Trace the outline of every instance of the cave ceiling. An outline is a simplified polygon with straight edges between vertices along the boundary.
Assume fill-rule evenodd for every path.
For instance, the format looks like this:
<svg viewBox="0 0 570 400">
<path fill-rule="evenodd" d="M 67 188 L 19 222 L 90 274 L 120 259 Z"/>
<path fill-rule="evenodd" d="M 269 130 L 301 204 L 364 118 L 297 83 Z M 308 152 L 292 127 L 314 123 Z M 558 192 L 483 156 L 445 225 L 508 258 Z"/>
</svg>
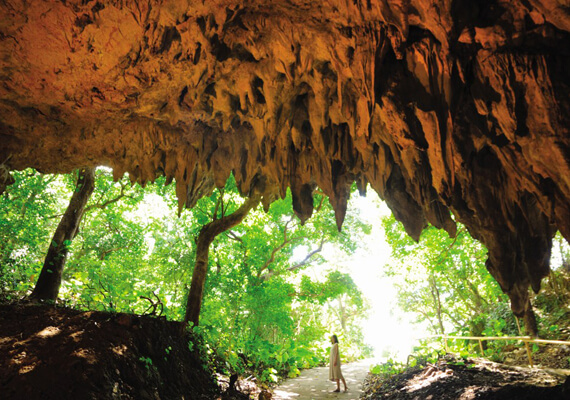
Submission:
<svg viewBox="0 0 570 400">
<path fill-rule="evenodd" d="M 223 185 L 232 172 L 243 195 L 262 194 L 265 206 L 291 188 L 295 209 L 301 220 L 311 217 L 315 187 L 328 194 L 341 226 L 352 183 L 364 190 L 368 184 L 384 199 L 411 236 L 417 239 L 428 222 L 455 235 L 457 220 L 489 248 L 487 267 L 511 299 L 513 310 L 520 315 L 528 305 L 528 287 L 539 290 L 541 279 L 548 274 L 551 240 L 557 230 L 570 240 L 570 66 L 570 7 L 567 1 L 546 0 L 442 1 L 431 0 L 304 1 L 298 0 L 204 1 L 132 0 L 96 1 L 0 1 L 0 190 L 11 182 L 10 171 L 33 167 L 45 173 L 66 173 L 83 166 L 111 166 L 117 179 L 126 173 L 142 185 L 162 175 L 175 182 L 180 205 L 191 207 L 198 198 Z"/>
</svg>

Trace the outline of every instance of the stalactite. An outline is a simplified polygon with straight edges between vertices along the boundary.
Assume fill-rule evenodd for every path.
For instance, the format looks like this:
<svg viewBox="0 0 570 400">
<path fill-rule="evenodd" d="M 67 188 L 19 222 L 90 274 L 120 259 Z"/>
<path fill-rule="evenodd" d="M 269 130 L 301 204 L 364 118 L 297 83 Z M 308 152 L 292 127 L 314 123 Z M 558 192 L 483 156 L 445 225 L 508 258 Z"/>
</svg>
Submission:
<svg viewBox="0 0 570 400">
<path fill-rule="evenodd" d="M 113 168 L 115 179 L 125 174 L 143 185 L 161 175 L 175 181 L 180 207 L 191 206 L 234 173 L 240 192 L 262 191 L 264 207 L 291 187 L 297 214 L 303 221 L 312 214 L 312 191 L 318 186 L 331 200 L 341 227 L 351 184 L 357 179 L 361 189 L 367 181 L 385 200 L 415 240 L 428 222 L 455 234 L 455 221 L 461 222 L 489 248 L 489 269 L 513 301 L 513 310 L 522 311 L 529 284 L 536 290 L 549 268 L 544 262 L 556 228 L 570 240 L 570 142 L 569 11 L 554 0 L 526 2 L 490 2 L 483 8 L 477 2 L 372 0 L 365 2 L 252 1 L 218 0 L 209 2 L 117 1 L 50 1 L 29 5 L 25 2 L 0 3 L 0 71 L 0 160 L 3 164 L 0 188 L 11 182 L 7 170 L 34 167 L 46 172 L 67 172 L 79 166 L 104 164 Z"/>
</svg>

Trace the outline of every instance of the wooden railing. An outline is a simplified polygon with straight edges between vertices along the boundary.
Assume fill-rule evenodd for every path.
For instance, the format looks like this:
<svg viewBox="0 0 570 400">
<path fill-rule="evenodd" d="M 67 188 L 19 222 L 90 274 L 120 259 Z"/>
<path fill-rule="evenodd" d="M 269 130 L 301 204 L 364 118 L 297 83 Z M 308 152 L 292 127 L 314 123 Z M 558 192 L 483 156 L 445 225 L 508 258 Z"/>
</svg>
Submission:
<svg viewBox="0 0 570 400">
<path fill-rule="evenodd" d="M 554 340 L 540 339 L 527 336 L 505 336 L 493 337 L 485 336 L 481 337 L 477 336 L 463 336 L 443 335 L 432 335 L 420 338 L 420 339 L 443 338 L 446 352 L 449 352 L 448 343 L 448 339 L 463 340 L 478 340 L 481 355 L 484 355 L 482 341 L 499 340 L 503 340 L 520 341 L 524 342 L 530 366 L 533 367 L 534 365 L 529 344 L 545 344 L 566 345 L 570 345 L 570 341 Z"/>
</svg>

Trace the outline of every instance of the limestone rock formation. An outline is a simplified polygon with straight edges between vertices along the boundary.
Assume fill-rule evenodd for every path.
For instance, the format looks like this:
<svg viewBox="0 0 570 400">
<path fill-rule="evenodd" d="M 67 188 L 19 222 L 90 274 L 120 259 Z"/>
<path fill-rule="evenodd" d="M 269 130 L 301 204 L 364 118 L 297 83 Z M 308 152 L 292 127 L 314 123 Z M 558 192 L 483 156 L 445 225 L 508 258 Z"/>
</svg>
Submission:
<svg viewBox="0 0 570 400">
<path fill-rule="evenodd" d="M 181 206 L 192 206 L 198 198 L 224 183 L 232 171 L 243 194 L 261 193 L 266 206 L 291 187 L 295 209 L 302 220 L 312 215 L 312 192 L 317 186 L 330 197 L 341 226 L 352 182 L 365 189 L 367 183 L 383 197 L 411 236 L 417 239 L 428 221 L 454 235 L 456 219 L 489 248 L 488 268 L 511 298 L 514 312 L 522 314 L 528 303 L 528 286 L 538 291 L 541 279 L 548 273 L 551 238 L 557 229 L 570 240 L 570 33 L 569 3 L 558 0 L 320 0 L 218 0 L 198 1 L 166 0 L 7 0 L 0 3 L 0 189 L 11 181 L 8 171 L 33 167 L 45 172 L 67 172 L 82 166 L 108 165 L 118 178 L 127 171 L 132 180 L 144 184 L 162 174 L 175 181 Z"/>
</svg>

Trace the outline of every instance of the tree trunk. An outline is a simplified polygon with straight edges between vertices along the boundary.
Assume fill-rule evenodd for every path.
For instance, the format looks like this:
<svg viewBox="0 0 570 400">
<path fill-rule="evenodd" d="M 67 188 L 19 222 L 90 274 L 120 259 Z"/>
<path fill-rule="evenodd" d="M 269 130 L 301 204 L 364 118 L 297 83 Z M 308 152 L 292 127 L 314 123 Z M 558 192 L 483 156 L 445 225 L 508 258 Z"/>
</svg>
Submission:
<svg viewBox="0 0 570 400">
<path fill-rule="evenodd" d="M 340 316 L 341 329 L 342 327 L 343 332 L 347 332 L 346 324 L 347 322 L 346 310 L 344 304 L 342 300 L 342 296 L 340 296 L 338 300 L 339 304 Z"/>
<path fill-rule="evenodd" d="M 216 236 L 233 227 L 240 223 L 253 207 L 254 208 L 260 201 L 260 196 L 257 195 L 247 199 L 233 214 L 216 219 L 202 227 L 197 240 L 196 260 L 190 289 L 187 302 L 184 323 L 192 322 L 195 327 L 199 324 L 199 318 L 207 272 L 209 256 L 209 247 L 214 240 Z"/>
<path fill-rule="evenodd" d="M 35 287 L 30 297 L 38 300 L 47 300 L 56 301 L 61 284 L 64 267 L 68 252 L 69 245 L 76 235 L 80 223 L 83 215 L 85 207 L 94 189 L 95 183 L 95 168 L 85 168 L 80 170 L 76 187 L 69 204 L 54 234 L 47 253 L 42 270 Z"/>
<path fill-rule="evenodd" d="M 439 291 L 435 277 L 432 274 L 429 278 L 431 288 L 431 292 L 434 303 L 436 307 L 436 314 L 441 334 L 445 334 L 445 331 L 443 323 L 442 312 L 442 308 L 440 296 Z"/>
</svg>

